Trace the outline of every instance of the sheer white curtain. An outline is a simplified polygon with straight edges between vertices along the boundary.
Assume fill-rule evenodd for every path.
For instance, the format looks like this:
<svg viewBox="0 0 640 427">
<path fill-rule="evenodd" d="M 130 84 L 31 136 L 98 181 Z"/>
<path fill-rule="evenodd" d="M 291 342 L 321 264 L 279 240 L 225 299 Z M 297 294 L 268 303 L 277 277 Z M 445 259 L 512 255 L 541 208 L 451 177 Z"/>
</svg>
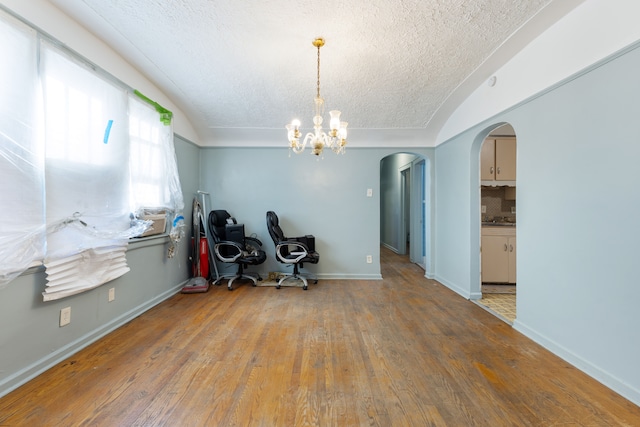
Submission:
<svg viewBox="0 0 640 427">
<path fill-rule="evenodd" d="M 41 79 L 44 97 L 46 155 L 45 160 L 47 233 L 47 251 L 45 262 L 49 282 L 43 296 L 45 300 L 57 299 L 96 287 L 129 271 L 124 256 L 130 231 L 129 186 L 129 124 L 127 114 L 128 95 L 126 91 L 108 82 L 49 43 L 41 42 Z"/>
<path fill-rule="evenodd" d="M 2 287 L 29 267 L 35 261 L 44 257 L 45 239 L 43 161 L 42 139 L 38 138 L 37 111 L 37 101 L 36 32 L 0 11 L 0 193 L 2 202 L 0 206 L 0 287 Z"/>
</svg>

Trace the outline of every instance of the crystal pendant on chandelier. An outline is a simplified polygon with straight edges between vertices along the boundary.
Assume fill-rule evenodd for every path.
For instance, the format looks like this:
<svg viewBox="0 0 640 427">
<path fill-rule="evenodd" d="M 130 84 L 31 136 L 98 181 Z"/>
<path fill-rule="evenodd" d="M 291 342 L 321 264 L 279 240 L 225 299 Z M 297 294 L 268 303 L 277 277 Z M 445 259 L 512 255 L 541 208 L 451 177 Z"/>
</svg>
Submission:
<svg viewBox="0 0 640 427">
<path fill-rule="evenodd" d="M 311 153 L 317 156 L 321 156 L 323 152 L 324 148 L 329 148 L 337 154 L 344 154 L 346 143 L 347 145 L 347 127 L 348 123 L 340 120 L 341 112 L 336 110 L 330 111 L 329 131 L 327 133 L 322 130 L 323 117 L 324 111 L 324 101 L 320 94 L 320 49 L 324 44 L 324 39 L 320 38 L 316 38 L 312 43 L 317 49 L 317 91 L 315 99 L 315 115 L 313 119 L 314 127 L 314 131 L 307 133 L 301 143 L 300 121 L 296 119 L 286 126 L 288 137 L 290 150 L 297 154 L 302 153 L 308 144 L 311 148 Z"/>
</svg>

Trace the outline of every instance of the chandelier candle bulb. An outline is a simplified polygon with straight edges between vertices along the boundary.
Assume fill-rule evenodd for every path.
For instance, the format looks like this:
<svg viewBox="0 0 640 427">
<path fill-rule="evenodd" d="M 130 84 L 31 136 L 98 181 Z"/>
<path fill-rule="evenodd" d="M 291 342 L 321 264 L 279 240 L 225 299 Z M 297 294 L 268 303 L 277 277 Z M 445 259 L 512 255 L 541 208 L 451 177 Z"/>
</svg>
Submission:
<svg viewBox="0 0 640 427">
<path fill-rule="evenodd" d="M 347 134 L 347 130 L 348 122 L 340 122 L 340 126 L 339 133 L 340 142 L 343 146 L 346 145 Z"/>
<path fill-rule="evenodd" d="M 300 124 L 299 120 L 293 120 L 291 124 L 287 125 L 286 128 L 288 131 L 288 138 L 290 142 L 292 142 L 300 137 L 300 133 L 299 128 Z"/>
<path fill-rule="evenodd" d="M 336 110 L 332 110 L 329 114 L 330 114 L 330 122 L 331 136 L 334 137 L 336 136 L 338 131 L 340 127 L 340 116 L 341 112 Z"/>
</svg>

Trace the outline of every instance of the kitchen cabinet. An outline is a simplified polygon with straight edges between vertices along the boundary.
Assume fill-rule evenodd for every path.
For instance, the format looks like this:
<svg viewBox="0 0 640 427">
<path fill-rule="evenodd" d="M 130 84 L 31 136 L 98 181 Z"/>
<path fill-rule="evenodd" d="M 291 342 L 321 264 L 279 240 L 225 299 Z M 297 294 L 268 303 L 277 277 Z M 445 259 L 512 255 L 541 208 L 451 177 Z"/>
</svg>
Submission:
<svg viewBox="0 0 640 427">
<path fill-rule="evenodd" d="M 481 240 L 481 270 L 482 282 L 495 283 L 516 283 L 516 242 L 515 227 L 482 227 Z"/>
<path fill-rule="evenodd" d="M 481 181 L 516 181 L 516 138 L 504 137 L 502 138 L 486 138 L 481 148 Z"/>
</svg>

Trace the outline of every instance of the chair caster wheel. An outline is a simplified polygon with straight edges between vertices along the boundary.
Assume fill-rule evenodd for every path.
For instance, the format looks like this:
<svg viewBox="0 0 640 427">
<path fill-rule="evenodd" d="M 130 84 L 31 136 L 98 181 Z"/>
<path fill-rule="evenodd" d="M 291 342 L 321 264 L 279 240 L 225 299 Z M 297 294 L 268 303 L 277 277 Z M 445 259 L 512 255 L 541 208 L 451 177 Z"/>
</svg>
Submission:
<svg viewBox="0 0 640 427">
<path fill-rule="evenodd" d="M 276 289 L 280 289 L 281 287 L 282 286 L 278 285 L 277 284 Z"/>
<path fill-rule="evenodd" d="M 303 286 L 303 290 L 307 290 L 309 288 L 307 286 Z"/>
<path fill-rule="evenodd" d="M 232 287 L 228 287 L 229 292 L 230 291 L 233 291 L 233 288 Z"/>
</svg>

